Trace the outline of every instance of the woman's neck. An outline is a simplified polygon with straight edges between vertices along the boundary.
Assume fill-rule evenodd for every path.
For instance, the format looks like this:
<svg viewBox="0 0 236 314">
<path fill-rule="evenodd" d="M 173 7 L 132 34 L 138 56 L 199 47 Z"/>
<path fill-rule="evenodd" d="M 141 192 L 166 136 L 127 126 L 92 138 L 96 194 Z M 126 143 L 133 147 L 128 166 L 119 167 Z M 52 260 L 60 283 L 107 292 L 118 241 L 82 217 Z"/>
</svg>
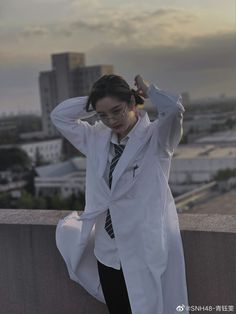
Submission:
<svg viewBox="0 0 236 314">
<path fill-rule="evenodd" d="M 118 142 L 120 145 L 120 141 L 130 132 L 137 122 L 138 120 L 138 116 L 136 116 L 135 115 L 134 120 L 127 130 L 125 132 L 121 134 L 119 133 L 117 134 Z"/>
</svg>

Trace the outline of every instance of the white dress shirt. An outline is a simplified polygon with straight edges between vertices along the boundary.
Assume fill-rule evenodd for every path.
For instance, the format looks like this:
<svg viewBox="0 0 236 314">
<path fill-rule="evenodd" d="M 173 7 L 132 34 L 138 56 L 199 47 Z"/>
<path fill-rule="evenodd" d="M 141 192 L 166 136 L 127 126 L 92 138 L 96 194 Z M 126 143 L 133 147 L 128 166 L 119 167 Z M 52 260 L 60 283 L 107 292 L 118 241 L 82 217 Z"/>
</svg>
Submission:
<svg viewBox="0 0 236 314">
<path fill-rule="evenodd" d="M 107 212 L 104 212 L 98 216 L 96 220 L 95 227 L 95 242 L 94 253 L 96 257 L 100 262 L 109 267 L 116 269 L 120 269 L 121 265 L 119 256 L 116 244 L 116 238 L 111 238 L 105 229 L 105 223 Z M 110 164 L 115 155 L 114 148 L 114 144 L 121 145 L 126 145 L 130 136 L 139 123 L 140 121 L 140 116 L 138 116 L 138 120 L 134 126 L 126 136 L 118 142 L 117 134 L 113 132 L 111 137 L 110 148 L 106 168 L 104 174 L 104 178 L 109 186 L 109 178 Z"/>
</svg>

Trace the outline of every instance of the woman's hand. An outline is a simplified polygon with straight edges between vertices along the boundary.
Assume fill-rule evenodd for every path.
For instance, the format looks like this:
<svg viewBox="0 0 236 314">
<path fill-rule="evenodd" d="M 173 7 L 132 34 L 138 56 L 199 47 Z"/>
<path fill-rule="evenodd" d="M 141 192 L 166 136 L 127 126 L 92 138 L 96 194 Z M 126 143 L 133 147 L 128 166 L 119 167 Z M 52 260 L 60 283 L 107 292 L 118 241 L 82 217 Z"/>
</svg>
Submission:
<svg viewBox="0 0 236 314">
<path fill-rule="evenodd" d="M 137 87 L 137 92 L 141 97 L 148 98 L 147 92 L 149 85 L 148 83 L 144 81 L 141 75 L 136 75 L 134 79 L 135 83 L 134 85 Z"/>
</svg>

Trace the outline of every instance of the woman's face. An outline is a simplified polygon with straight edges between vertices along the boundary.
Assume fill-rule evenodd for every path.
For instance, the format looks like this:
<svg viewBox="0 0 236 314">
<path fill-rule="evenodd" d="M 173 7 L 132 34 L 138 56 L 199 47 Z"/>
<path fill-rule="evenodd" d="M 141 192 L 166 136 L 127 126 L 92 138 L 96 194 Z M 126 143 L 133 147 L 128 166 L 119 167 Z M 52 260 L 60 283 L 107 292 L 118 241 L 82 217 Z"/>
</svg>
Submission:
<svg viewBox="0 0 236 314">
<path fill-rule="evenodd" d="M 126 134 L 130 131 L 137 120 L 137 113 L 135 105 L 135 101 L 133 97 L 129 106 L 128 103 L 109 96 L 107 96 L 97 101 L 96 106 L 96 111 L 99 117 L 103 122 L 107 126 L 113 130 L 116 133 L 124 136 Z"/>
</svg>

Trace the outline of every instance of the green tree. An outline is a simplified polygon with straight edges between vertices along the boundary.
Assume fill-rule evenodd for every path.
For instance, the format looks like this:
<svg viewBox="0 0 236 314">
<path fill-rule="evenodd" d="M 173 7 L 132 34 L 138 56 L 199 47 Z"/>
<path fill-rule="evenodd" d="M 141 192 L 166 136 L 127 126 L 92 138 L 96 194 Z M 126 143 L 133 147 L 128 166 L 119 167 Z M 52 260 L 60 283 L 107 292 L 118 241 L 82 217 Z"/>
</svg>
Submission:
<svg viewBox="0 0 236 314">
<path fill-rule="evenodd" d="M 228 128 L 231 129 L 233 128 L 236 123 L 236 121 L 231 118 L 228 118 L 225 123 Z"/>
<path fill-rule="evenodd" d="M 33 209 L 35 204 L 34 199 L 32 195 L 25 191 L 23 191 L 21 196 L 16 202 L 16 206 L 17 208 L 26 209 Z"/>
<path fill-rule="evenodd" d="M 45 198 L 41 197 L 36 197 L 32 200 L 34 200 L 34 204 L 33 209 L 47 209 L 47 202 Z"/>
<path fill-rule="evenodd" d="M 231 177 L 232 177 L 236 176 L 236 169 L 224 168 L 226 169 L 219 170 L 214 177 L 214 180 L 219 181 L 223 181 L 229 179 Z"/>
<path fill-rule="evenodd" d="M 27 154 L 22 150 L 19 148 L 13 147 L 11 148 L 6 148 L 8 149 L 2 148 L 0 150 L 0 170 L 4 170 L 12 168 L 18 171 L 20 171 L 23 169 L 29 169 L 31 164 L 31 162 Z"/>
<path fill-rule="evenodd" d="M 50 207 L 51 209 L 66 210 L 67 204 L 66 200 L 62 198 L 57 194 L 52 197 L 51 196 L 50 203 Z"/>
<path fill-rule="evenodd" d="M 10 200 L 11 198 L 9 193 L 4 193 L 6 192 L 0 194 L 0 208 L 9 208 Z"/>
</svg>

